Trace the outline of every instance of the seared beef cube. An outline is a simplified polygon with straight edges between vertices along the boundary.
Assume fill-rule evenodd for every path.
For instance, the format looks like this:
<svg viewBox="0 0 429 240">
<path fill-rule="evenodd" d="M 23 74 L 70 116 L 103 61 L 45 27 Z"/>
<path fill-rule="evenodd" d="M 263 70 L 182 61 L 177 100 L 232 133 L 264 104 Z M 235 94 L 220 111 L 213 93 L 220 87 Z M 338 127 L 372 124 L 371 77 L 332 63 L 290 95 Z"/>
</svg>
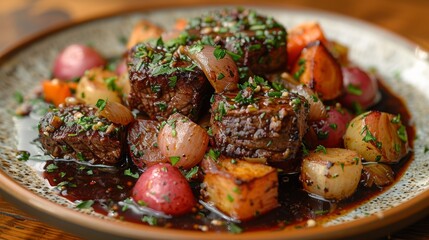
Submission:
<svg viewBox="0 0 429 240">
<path fill-rule="evenodd" d="M 245 158 L 260 158 L 264 159 L 271 164 L 282 163 L 283 168 L 293 171 L 296 166 L 288 166 L 295 163 L 295 159 L 301 147 L 302 139 L 308 128 L 307 124 L 308 104 L 306 100 L 302 96 L 286 91 L 288 90 L 276 91 L 271 89 L 266 81 L 259 77 L 254 78 L 236 94 L 215 95 L 211 111 L 212 111 L 211 123 L 214 136 L 214 144 L 222 153 L 229 157 Z"/>
<path fill-rule="evenodd" d="M 135 165 L 141 169 L 148 167 L 161 162 L 168 162 L 168 159 L 165 158 L 161 152 L 158 147 L 157 140 L 157 136 L 159 128 L 159 122 L 152 120 L 139 119 L 129 125 L 128 132 L 127 140 L 129 148 L 129 154 L 131 158 Z"/>
<path fill-rule="evenodd" d="M 124 131 L 122 127 L 116 125 L 103 117 L 97 116 L 97 109 L 87 106 L 79 105 L 55 109 L 47 113 L 41 120 L 39 126 L 39 135 L 40 141 L 44 149 L 50 154 L 55 157 L 73 158 L 80 161 L 88 162 L 94 164 L 100 164 L 113 165 L 121 160 L 122 152 L 122 146 L 124 135 Z"/>
<path fill-rule="evenodd" d="M 168 48 L 161 43 L 157 46 L 152 46 L 149 44 L 141 44 L 136 46 L 130 53 L 128 57 L 128 69 L 130 78 L 131 90 L 128 99 L 128 103 L 130 108 L 138 110 L 147 114 L 151 119 L 164 120 L 168 118 L 172 113 L 177 112 L 189 117 L 193 120 L 197 120 L 200 109 L 209 94 L 210 86 L 203 72 L 187 57 L 179 54 L 176 50 L 177 46 Z"/>
<path fill-rule="evenodd" d="M 191 39 L 200 39 L 204 44 L 213 45 L 217 45 L 229 51 L 229 53 L 237 63 L 242 73 L 246 73 L 249 70 L 255 74 L 261 74 L 275 71 L 285 69 L 287 60 L 286 39 L 287 34 L 286 29 L 272 18 L 259 15 L 254 10 L 232 9 L 225 9 L 219 11 L 211 12 L 206 15 L 192 19 L 188 23 L 186 30 Z"/>
</svg>

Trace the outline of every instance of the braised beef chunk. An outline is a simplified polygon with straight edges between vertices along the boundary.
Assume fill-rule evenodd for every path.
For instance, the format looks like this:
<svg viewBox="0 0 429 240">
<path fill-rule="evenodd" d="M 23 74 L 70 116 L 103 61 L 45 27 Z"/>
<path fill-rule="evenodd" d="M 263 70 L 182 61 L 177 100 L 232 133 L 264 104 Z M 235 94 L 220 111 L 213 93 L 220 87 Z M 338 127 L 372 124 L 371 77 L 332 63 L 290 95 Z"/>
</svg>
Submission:
<svg viewBox="0 0 429 240">
<path fill-rule="evenodd" d="M 265 158 L 268 163 L 275 163 L 292 162 L 297 155 L 301 146 L 302 139 L 307 130 L 308 103 L 302 96 L 283 90 L 275 90 L 269 87 L 267 82 L 260 77 L 256 77 L 245 84 L 237 94 L 231 94 L 215 95 L 211 111 L 212 111 L 211 122 L 215 145 L 222 153 L 229 157 L 246 158 Z M 288 168 L 287 163 L 284 167 Z"/>
<path fill-rule="evenodd" d="M 157 141 L 157 137 L 159 126 L 159 122 L 152 120 L 137 119 L 134 123 L 129 125 L 128 132 L 127 141 L 129 148 L 129 155 L 136 166 L 142 169 L 153 165 L 157 163 L 164 162 L 169 162 L 162 154 L 158 147 Z"/>
<path fill-rule="evenodd" d="M 137 45 L 130 53 L 128 57 L 128 68 L 131 86 L 131 91 L 128 98 L 129 107 L 138 110 L 147 114 L 151 119 L 164 120 L 168 118 L 172 113 L 177 112 L 187 116 L 193 120 L 197 120 L 200 109 L 208 95 L 211 88 L 204 74 L 190 59 L 185 56 L 181 55 L 176 51 L 178 45 L 166 46 L 159 40 L 156 46 L 150 45 L 149 43 Z"/>
<path fill-rule="evenodd" d="M 44 149 L 50 154 L 55 157 L 73 158 L 80 161 L 85 161 L 94 164 L 100 164 L 113 165 L 120 161 L 122 153 L 122 142 L 124 130 L 120 127 L 114 124 L 105 118 L 96 116 L 97 109 L 82 105 L 76 105 L 67 107 L 55 109 L 44 116 L 39 125 L 39 135 L 40 141 Z"/>
<path fill-rule="evenodd" d="M 216 45 L 226 49 L 230 55 L 234 58 L 242 73 L 252 72 L 255 74 L 261 74 L 284 69 L 287 61 L 286 40 L 286 32 L 285 28 L 271 17 L 265 17 L 257 14 L 255 11 L 247 9 L 225 9 L 206 14 L 200 17 L 194 18 L 189 21 L 186 30 L 190 37 L 200 39 L 205 45 Z"/>
</svg>

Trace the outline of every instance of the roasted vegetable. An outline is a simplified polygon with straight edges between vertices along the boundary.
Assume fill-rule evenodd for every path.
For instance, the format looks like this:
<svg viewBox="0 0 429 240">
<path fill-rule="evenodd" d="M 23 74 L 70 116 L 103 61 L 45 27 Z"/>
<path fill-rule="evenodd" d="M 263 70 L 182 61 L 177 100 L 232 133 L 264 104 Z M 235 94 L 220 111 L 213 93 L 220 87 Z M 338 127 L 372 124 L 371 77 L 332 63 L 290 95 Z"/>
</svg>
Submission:
<svg viewBox="0 0 429 240">
<path fill-rule="evenodd" d="M 361 181 L 366 187 L 371 187 L 375 184 L 378 187 L 382 187 L 387 186 L 393 183 L 394 179 L 394 173 L 391 167 L 385 164 L 380 163 L 368 162 L 369 163 L 363 165 L 363 169 Z"/>
<path fill-rule="evenodd" d="M 202 161 L 202 168 L 205 173 L 204 182 L 204 194 L 208 202 L 212 203 L 220 210 L 224 213 L 235 219 L 242 220 L 247 220 L 270 211 L 278 206 L 278 179 L 276 169 L 263 164 L 255 163 L 251 163 L 246 161 L 223 157 L 223 156 L 218 157 L 215 151 L 211 150 L 206 158 Z"/>
<path fill-rule="evenodd" d="M 142 20 L 136 24 L 135 25 L 130 36 L 128 40 L 127 47 L 129 49 L 130 49 L 137 44 L 143 42 L 153 39 L 155 39 L 159 38 L 164 31 L 162 28 L 156 25 L 151 22 L 144 20 Z"/>
<path fill-rule="evenodd" d="M 190 169 L 199 163 L 203 158 L 207 148 L 209 137 L 205 129 L 193 122 L 188 118 L 179 113 L 175 113 L 169 117 L 167 121 L 163 122 L 162 127 L 158 135 L 158 140 L 159 148 L 163 155 L 170 159 L 172 165 L 186 169 Z"/>
<path fill-rule="evenodd" d="M 325 199 L 332 200 L 342 200 L 352 195 L 356 190 L 361 176 L 362 168 L 361 158 L 357 152 L 351 150 L 336 148 L 326 148 L 319 146 L 315 151 L 306 156 L 303 160 L 300 178 L 303 184 L 304 189 L 310 193 L 317 195 Z"/>
<path fill-rule="evenodd" d="M 408 144 L 408 140 L 406 128 L 401 122 L 399 114 L 397 116 L 387 113 L 375 111 L 371 111 L 362 114 L 354 118 L 350 123 L 344 137 L 344 144 L 346 148 L 357 151 L 366 161 L 371 161 L 389 163 L 396 163 L 407 154 L 409 149 Z"/>
<path fill-rule="evenodd" d="M 62 81 L 58 79 L 55 79 L 51 80 L 46 80 L 42 82 L 43 91 L 43 95 L 46 102 L 51 102 L 57 106 L 61 104 L 66 102 L 66 98 L 70 97 L 72 96 L 72 92 L 76 89 L 76 83 L 72 82 L 68 82 Z"/>
<path fill-rule="evenodd" d="M 76 91 L 76 98 L 77 98 L 83 101 L 87 104 L 95 105 L 99 99 L 107 99 L 112 102 L 116 102 L 121 103 L 123 95 L 128 93 L 130 89 L 129 81 L 126 79 L 118 77 L 115 73 L 99 68 L 95 68 L 86 72 L 79 82 Z"/>
<path fill-rule="evenodd" d="M 343 88 L 343 79 L 341 67 L 337 61 L 320 41 L 316 41 L 309 44 L 302 52 L 298 60 L 295 64 L 292 73 L 294 78 L 305 84 L 319 94 L 320 98 L 323 100 L 331 100 L 336 98 L 342 94 Z"/>
<path fill-rule="evenodd" d="M 92 68 L 103 66 L 106 64 L 106 60 L 94 49 L 90 47 L 84 45 L 76 44 L 72 44 L 63 49 L 56 58 L 54 63 L 53 72 L 54 77 L 63 80 L 72 80 L 80 77 L 88 70 Z"/>
<path fill-rule="evenodd" d="M 132 196 L 136 202 L 156 210 L 161 211 L 167 214 L 176 215 L 181 215 L 190 212 L 195 204 L 195 200 L 189 184 L 186 179 L 178 169 L 166 163 L 159 163 L 149 168 L 140 176 L 133 189 Z"/>
<path fill-rule="evenodd" d="M 322 29 L 317 22 L 307 22 L 294 27 L 288 32 L 287 41 L 288 65 L 290 69 L 293 67 L 302 51 L 309 43 L 316 41 L 320 41 L 326 44 L 327 42 Z"/>
</svg>

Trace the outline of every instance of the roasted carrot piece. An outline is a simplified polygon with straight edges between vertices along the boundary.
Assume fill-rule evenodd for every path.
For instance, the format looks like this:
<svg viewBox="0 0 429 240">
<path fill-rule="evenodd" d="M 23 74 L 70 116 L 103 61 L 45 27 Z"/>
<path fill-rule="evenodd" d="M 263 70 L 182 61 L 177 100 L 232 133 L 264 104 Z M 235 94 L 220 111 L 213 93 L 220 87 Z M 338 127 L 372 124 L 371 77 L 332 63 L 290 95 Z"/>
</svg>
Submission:
<svg viewBox="0 0 429 240">
<path fill-rule="evenodd" d="M 289 69 L 292 69 L 302 50 L 311 42 L 319 40 L 326 45 L 327 41 L 324 34 L 322 29 L 317 22 L 309 22 L 302 24 L 295 27 L 289 31 L 287 39 L 288 65 Z"/>
<path fill-rule="evenodd" d="M 147 41 L 151 39 L 155 39 L 159 38 L 164 31 L 162 28 L 150 22 L 145 20 L 141 20 L 141 21 L 137 23 L 134 27 L 127 44 L 127 48 L 130 49 L 137 44 L 143 42 Z"/>
<path fill-rule="evenodd" d="M 179 18 L 178 20 L 177 18 L 175 25 L 174 30 L 181 31 L 183 31 L 185 28 L 188 22 L 187 19 L 183 18 Z"/>
<path fill-rule="evenodd" d="M 343 79 L 341 67 L 337 61 L 323 44 L 322 42 L 318 41 L 309 44 L 301 53 L 298 60 L 294 65 L 292 73 L 294 78 L 305 84 L 319 94 L 320 98 L 323 100 L 331 100 L 341 95 L 343 88 Z"/>
<path fill-rule="evenodd" d="M 54 80 L 44 80 L 42 83 L 44 97 L 45 101 L 50 102 L 51 102 L 57 106 L 62 103 L 64 103 L 66 98 L 72 96 L 72 92 L 76 89 L 76 83 L 72 82 L 67 82 L 56 79 L 52 79 Z"/>
</svg>

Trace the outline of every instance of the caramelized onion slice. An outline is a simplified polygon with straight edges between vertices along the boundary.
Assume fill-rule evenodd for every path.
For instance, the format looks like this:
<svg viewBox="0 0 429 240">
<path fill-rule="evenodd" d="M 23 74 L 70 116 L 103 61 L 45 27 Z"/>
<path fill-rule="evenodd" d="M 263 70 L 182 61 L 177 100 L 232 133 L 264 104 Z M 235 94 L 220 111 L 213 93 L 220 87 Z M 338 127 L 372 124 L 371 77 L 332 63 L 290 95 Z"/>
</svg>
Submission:
<svg viewBox="0 0 429 240">
<path fill-rule="evenodd" d="M 231 56 L 225 53 L 220 54 L 214 53 L 217 51 L 215 47 L 204 45 L 201 49 L 197 49 L 193 46 L 180 47 L 179 52 L 186 55 L 190 58 L 201 68 L 209 81 L 214 88 L 216 93 L 227 91 L 232 91 L 237 89 L 237 84 L 239 81 L 239 77 L 238 68 Z"/>
<path fill-rule="evenodd" d="M 394 173 L 391 167 L 385 164 L 379 163 L 375 163 L 371 162 L 363 165 L 363 169 L 361 181 L 366 187 L 372 187 L 374 183 L 377 187 L 380 187 L 387 186 L 393 183 L 394 179 Z"/>
<path fill-rule="evenodd" d="M 288 73 L 284 72 L 278 77 L 273 77 L 270 81 L 277 84 L 280 84 L 291 91 L 300 95 L 304 97 L 308 102 L 310 106 L 309 113 L 309 121 L 315 121 L 324 119 L 328 117 L 326 109 L 324 104 L 322 101 L 314 91 L 308 87 L 300 83 L 294 79 Z"/>
<path fill-rule="evenodd" d="M 204 156 L 208 145 L 209 137 L 205 129 L 204 129 L 197 124 L 193 122 L 188 118 L 179 113 L 172 114 L 167 121 L 162 124 L 163 126 L 158 135 L 158 142 L 159 148 L 163 154 L 165 156 L 170 159 L 171 163 L 176 167 L 182 167 L 185 169 L 189 169 L 200 163 Z"/>
<path fill-rule="evenodd" d="M 133 121 L 134 121 L 134 117 L 132 113 L 128 108 L 121 104 L 117 102 L 116 102 L 100 100 L 97 102 L 97 106 L 99 109 L 99 115 L 104 117 L 111 121 L 111 122 L 122 125 L 127 125 Z"/>
</svg>

